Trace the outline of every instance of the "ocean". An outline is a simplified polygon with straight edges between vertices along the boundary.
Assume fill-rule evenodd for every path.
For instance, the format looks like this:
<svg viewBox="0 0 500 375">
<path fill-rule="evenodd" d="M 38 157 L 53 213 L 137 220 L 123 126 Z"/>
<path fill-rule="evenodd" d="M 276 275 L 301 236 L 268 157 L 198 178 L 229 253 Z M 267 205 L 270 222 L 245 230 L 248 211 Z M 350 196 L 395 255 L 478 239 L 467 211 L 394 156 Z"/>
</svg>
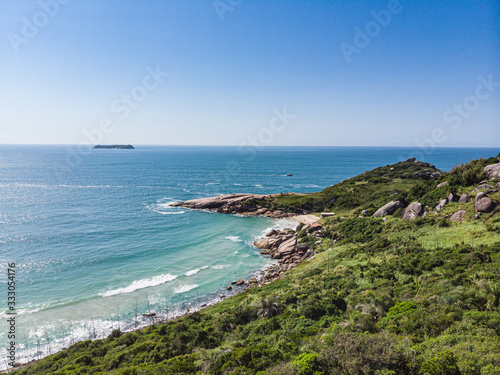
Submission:
<svg viewBox="0 0 500 375">
<path fill-rule="evenodd" d="M 0 145 L 0 358 L 4 358 L 7 342 L 7 264 L 16 263 L 16 343 L 20 362 L 42 357 L 80 340 L 106 337 L 113 329 L 130 330 L 150 324 L 154 320 L 141 314 L 155 312 L 158 318 L 170 318 L 220 300 L 220 294 L 231 295 L 224 287 L 239 278 L 248 279 L 273 262 L 252 246 L 252 242 L 272 228 L 294 227 L 295 223 L 289 220 L 227 215 L 170 207 L 171 202 L 231 193 L 247 193 L 314 192 L 375 167 L 395 163 L 423 152 L 408 148 L 316 147 L 272 147 L 242 150 L 237 147 L 171 147 L 137 146 L 135 150 L 97 150 L 75 152 L 74 146 L 30 146 Z M 437 148 L 420 158 L 447 172 L 456 164 L 483 157 L 496 156 L 500 150 L 483 148 Z"/>
</svg>

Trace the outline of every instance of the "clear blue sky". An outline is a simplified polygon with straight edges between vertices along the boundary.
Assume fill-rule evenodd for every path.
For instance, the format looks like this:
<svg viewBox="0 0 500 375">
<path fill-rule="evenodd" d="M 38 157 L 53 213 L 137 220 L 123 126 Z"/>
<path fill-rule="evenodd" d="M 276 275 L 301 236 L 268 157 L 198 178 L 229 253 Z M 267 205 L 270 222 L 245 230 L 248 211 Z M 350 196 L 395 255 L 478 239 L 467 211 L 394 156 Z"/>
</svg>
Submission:
<svg viewBox="0 0 500 375">
<path fill-rule="evenodd" d="M 460 1 L 434 0 L 366 1 L 222 0 L 218 1 L 168 0 L 66 0 L 54 8 L 54 0 L 0 0 L 0 143 L 78 144 L 106 118 L 112 123 L 112 130 L 103 135 L 102 143 L 189 145 L 238 145 L 251 139 L 262 145 L 348 145 L 411 146 L 433 138 L 438 146 L 498 146 L 500 139 L 500 83 L 486 85 L 480 80 L 500 82 L 500 1 Z M 147 67 L 169 73 L 159 83 L 149 78 Z M 284 124 L 273 113 L 285 109 L 295 117 Z M 391 19 L 376 20 L 372 12 L 392 10 Z M 368 46 L 364 37 L 355 41 L 357 30 L 370 33 Z M 123 96 L 133 93 L 140 102 L 123 102 Z M 144 78 L 150 90 L 140 89 Z M 461 110 L 454 104 L 465 105 Z"/>
</svg>

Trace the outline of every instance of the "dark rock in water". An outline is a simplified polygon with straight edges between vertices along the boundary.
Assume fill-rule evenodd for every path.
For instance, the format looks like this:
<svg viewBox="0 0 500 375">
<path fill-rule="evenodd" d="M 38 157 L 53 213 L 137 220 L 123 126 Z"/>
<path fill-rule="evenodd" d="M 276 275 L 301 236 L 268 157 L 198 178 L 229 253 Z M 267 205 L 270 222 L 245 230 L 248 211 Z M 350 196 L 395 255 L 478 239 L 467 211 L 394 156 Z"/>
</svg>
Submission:
<svg viewBox="0 0 500 375">
<path fill-rule="evenodd" d="M 266 237 L 270 237 L 274 235 L 278 234 L 278 231 L 274 229 L 272 229 L 272 230 L 266 233 L 265 235 Z"/>
<path fill-rule="evenodd" d="M 384 217 L 388 215 L 392 215 L 397 209 L 404 207 L 403 203 L 399 201 L 392 201 L 382 207 L 373 214 L 373 217 Z"/>
<path fill-rule="evenodd" d="M 150 313 L 143 313 L 142 316 L 147 317 L 152 317 L 156 316 L 156 313 L 152 312 Z"/>
<path fill-rule="evenodd" d="M 249 279 L 248 282 L 250 284 L 252 284 L 257 283 L 257 279 L 254 277 L 253 277 Z"/>
<path fill-rule="evenodd" d="M 470 196 L 467 194 L 462 194 L 458 202 L 461 203 L 468 203 L 470 200 Z"/>
<path fill-rule="evenodd" d="M 461 221 L 463 221 L 466 211 L 465 210 L 461 210 L 459 211 L 458 211 L 451 216 L 449 220 L 452 222 Z"/>
<path fill-rule="evenodd" d="M 96 145 L 92 148 L 95 149 L 136 149 L 131 145 Z"/>
<path fill-rule="evenodd" d="M 227 286 L 226 289 L 227 290 L 229 291 L 232 290 L 232 286 Z"/>
<path fill-rule="evenodd" d="M 244 280 L 240 278 L 240 279 L 237 280 L 236 285 L 241 286 L 241 285 L 245 284 Z"/>
<path fill-rule="evenodd" d="M 413 220 L 420 216 L 424 213 L 424 209 L 420 202 L 413 202 L 406 208 L 402 219 L 405 220 Z"/>
</svg>

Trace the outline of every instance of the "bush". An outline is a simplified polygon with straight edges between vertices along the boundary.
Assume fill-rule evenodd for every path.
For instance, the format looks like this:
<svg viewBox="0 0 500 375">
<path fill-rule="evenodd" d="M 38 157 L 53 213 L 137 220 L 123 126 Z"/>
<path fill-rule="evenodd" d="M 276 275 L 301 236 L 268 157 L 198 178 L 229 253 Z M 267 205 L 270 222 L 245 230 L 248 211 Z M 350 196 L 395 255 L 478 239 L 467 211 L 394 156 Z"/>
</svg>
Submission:
<svg viewBox="0 0 500 375">
<path fill-rule="evenodd" d="M 293 366 L 300 370 L 300 374 L 305 375 L 320 375 L 324 373 L 319 371 L 322 369 L 317 361 L 319 355 L 316 353 L 303 353 L 295 358 L 292 362 Z"/>
<path fill-rule="evenodd" d="M 339 227 L 340 233 L 348 238 L 349 241 L 356 242 L 363 242 L 363 243 L 371 241 L 377 234 L 381 232 L 383 227 L 381 219 L 367 218 L 361 218 L 357 217 L 344 221 Z"/>
<path fill-rule="evenodd" d="M 455 356 L 452 352 L 448 351 L 444 351 L 439 353 L 431 359 L 427 360 L 422 364 L 421 369 L 421 373 L 425 375 L 461 375 L 457 365 L 457 361 Z"/>
<path fill-rule="evenodd" d="M 413 355 L 408 351 L 406 352 L 398 348 L 396 341 L 389 337 L 383 334 L 372 334 L 340 333 L 327 338 L 325 345 L 320 352 L 318 359 L 322 369 L 326 373 L 340 374 L 344 375 L 357 374 L 369 374 L 376 371 L 389 370 L 396 371 L 401 374 L 408 373 L 409 364 L 413 361 Z"/>
</svg>

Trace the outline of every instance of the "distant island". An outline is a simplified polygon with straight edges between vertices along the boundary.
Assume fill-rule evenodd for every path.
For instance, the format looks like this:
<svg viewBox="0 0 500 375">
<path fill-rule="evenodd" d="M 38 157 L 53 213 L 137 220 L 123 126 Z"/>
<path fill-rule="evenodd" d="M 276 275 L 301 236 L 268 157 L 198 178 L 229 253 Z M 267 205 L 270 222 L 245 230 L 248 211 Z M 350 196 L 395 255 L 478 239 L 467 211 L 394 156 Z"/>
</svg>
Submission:
<svg viewBox="0 0 500 375">
<path fill-rule="evenodd" d="M 92 148 L 95 149 L 136 149 L 131 145 L 96 145 Z"/>
</svg>

